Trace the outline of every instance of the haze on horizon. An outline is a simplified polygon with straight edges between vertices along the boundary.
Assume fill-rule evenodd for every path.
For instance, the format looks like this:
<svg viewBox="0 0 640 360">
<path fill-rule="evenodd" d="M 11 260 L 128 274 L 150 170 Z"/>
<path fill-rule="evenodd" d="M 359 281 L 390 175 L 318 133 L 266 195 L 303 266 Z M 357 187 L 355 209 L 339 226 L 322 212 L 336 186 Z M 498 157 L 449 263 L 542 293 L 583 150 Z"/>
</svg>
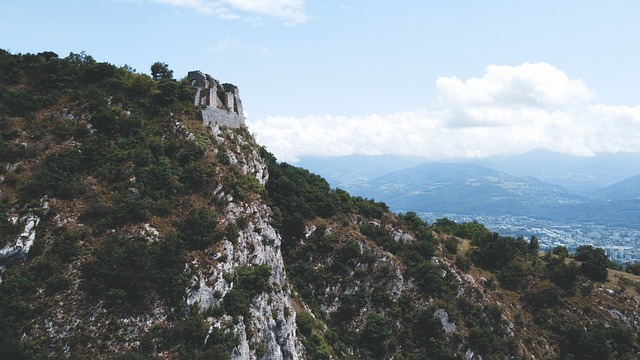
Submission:
<svg viewBox="0 0 640 360">
<path fill-rule="evenodd" d="M 585 1 L 578 4 L 543 1 L 534 2 L 468 1 L 451 2 L 413 1 L 404 4 L 347 0 L 312 1 L 308 0 L 115 0 L 42 2 L 34 0 L 6 0 L 0 7 L 0 47 L 14 53 L 53 51 L 62 56 L 85 51 L 100 61 L 129 66 L 146 73 L 155 61 L 167 62 L 178 79 L 196 68 L 239 87 L 248 117 L 247 123 L 262 144 L 280 160 L 294 162 L 304 155 L 392 154 L 421 156 L 436 160 L 483 158 L 492 155 L 522 153 L 537 149 L 582 156 L 606 153 L 640 153 L 640 73 L 637 66 L 640 55 L 634 36 L 640 32 L 639 3 L 631 0 L 612 3 Z"/>
</svg>

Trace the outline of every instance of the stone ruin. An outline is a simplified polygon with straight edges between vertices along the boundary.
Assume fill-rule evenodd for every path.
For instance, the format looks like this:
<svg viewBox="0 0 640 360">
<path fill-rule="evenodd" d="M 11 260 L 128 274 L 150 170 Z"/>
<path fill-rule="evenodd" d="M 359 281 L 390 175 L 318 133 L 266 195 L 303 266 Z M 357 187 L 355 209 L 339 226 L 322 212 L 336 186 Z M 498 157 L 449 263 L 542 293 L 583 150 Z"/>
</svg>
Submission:
<svg viewBox="0 0 640 360">
<path fill-rule="evenodd" d="M 222 84 L 208 74 L 205 74 L 200 71 L 189 71 L 187 79 L 196 90 L 194 101 L 194 106 L 199 107 L 203 107 L 202 112 L 203 121 L 207 126 L 222 125 L 237 128 L 245 124 L 242 103 L 239 96 L 239 90 L 235 85 L 226 83 Z"/>
</svg>

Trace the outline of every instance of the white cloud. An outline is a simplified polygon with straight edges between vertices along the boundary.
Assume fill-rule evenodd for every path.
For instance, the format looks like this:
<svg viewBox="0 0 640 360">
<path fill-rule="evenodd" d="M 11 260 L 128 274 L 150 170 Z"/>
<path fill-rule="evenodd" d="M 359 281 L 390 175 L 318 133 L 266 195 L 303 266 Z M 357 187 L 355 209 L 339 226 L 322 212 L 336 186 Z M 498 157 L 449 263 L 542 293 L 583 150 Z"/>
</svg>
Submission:
<svg viewBox="0 0 640 360">
<path fill-rule="evenodd" d="M 259 141 L 280 160 L 293 162 L 303 155 L 395 154 L 419 155 L 435 159 L 478 158 L 497 154 L 520 153 L 535 149 L 543 149 L 577 155 L 590 155 L 600 152 L 623 152 L 640 151 L 640 106 L 614 106 L 592 103 L 596 95 L 580 80 L 570 79 L 565 73 L 546 63 L 530 64 L 526 63 L 518 66 L 488 66 L 483 77 L 463 80 L 453 77 L 440 77 L 436 83 L 439 93 L 439 108 L 410 111 L 391 114 L 350 117 L 326 115 L 297 118 L 273 116 L 249 122 L 250 129 L 256 133 Z"/>
<path fill-rule="evenodd" d="M 247 13 L 256 16 L 265 16 L 282 20 L 287 24 L 295 24 L 307 22 L 309 17 L 304 10 L 304 0 L 197 0 L 150 0 L 157 2 L 168 4 L 175 6 L 191 8 L 206 15 L 213 15 L 227 19 L 231 19 L 246 18 L 242 13 Z M 251 19 L 253 23 L 260 22 L 256 19 Z"/>
<path fill-rule="evenodd" d="M 309 21 L 309 16 L 304 12 L 303 5 L 303 0 L 224 0 L 224 2 L 231 6 L 240 10 L 269 16 L 283 19 L 289 23 L 303 23 Z"/>
<path fill-rule="evenodd" d="M 563 72 L 553 66 L 546 63 L 539 63 L 535 64 L 525 63 L 516 67 L 491 65 L 486 68 L 485 75 L 481 78 L 471 78 L 463 81 L 456 77 L 439 77 L 436 84 L 440 94 L 439 99 L 441 104 L 449 108 L 451 115 L 449 125 L 458 126 L 506 125 L 511 119 L 504 119 L 505 112 L 526 108 L 539 109 L 550 111 L 561 109 L 568 110 L 584 107 L 584 105 L 595 98 L 596 94 L 586 86 L 582 80 L 572 80 Z"/>
</svg>

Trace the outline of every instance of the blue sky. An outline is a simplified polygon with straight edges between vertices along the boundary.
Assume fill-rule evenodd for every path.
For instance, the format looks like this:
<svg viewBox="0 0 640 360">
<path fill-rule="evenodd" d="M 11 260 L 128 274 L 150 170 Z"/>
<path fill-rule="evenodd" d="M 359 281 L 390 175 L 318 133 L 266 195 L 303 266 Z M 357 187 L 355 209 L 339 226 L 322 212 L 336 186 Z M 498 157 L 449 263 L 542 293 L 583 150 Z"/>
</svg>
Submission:
<svg viewBox="0 0 640 360">
<path fill-rule="evenodd" d="M 267 0 L 59 0 L 55 1 L 3 0 L 0 4 L 0 47 L 15 53 L 54 51 L 61 56 L 85 51 L 99 61 L 130 66 L 146 74 L 154 61 L 164 61 L 180 77 L 197 68 L 224 82 L 239 85 L 251 132 L 281 160 L 292 161 L 303 155 L 394 154 L 420 155 L 439 160 L 482 157 L 502 153 L 517 153 L 539 148 L 584 156 L 605 152 L 640 152 L 640 48 L 636 43 L 640 30 L 640 1 L 549 1 L 485 0 L 462 1 Z"/>
</svg>

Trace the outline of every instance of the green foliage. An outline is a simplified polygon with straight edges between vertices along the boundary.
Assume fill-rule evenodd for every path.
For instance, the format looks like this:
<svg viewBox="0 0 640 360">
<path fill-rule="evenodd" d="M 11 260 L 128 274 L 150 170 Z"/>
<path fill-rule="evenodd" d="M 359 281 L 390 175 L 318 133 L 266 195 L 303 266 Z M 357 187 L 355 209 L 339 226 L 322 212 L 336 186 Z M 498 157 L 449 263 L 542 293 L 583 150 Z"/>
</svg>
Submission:
<svg viewBox="0 0 640 360">
<path fill-rule="evenodd" d="M 211 245 L 221 238 L 221 234 L 216 231 L 217 219 L 215 212 L 208 208 L 197 208 L 190 210 L 186 217 L 177 223 L 176 227 L 177 229 L 179 238 L 186 244 L 188 249 L 203 249 L 206 247 Z"/>
<path fill-rule="evenodd" d="M 498 233 L 491 233 L 486 237 L 473 239 L 472 244 L 477 247 L 471 252 L 471 257 L 475 264 L 486 269 L 493 270 L 500 270 L 507 264 L 519 256 L 525 256 L 528 252 L 528 244 L 520 237 L 516 238 L 500 236 Z"/>
<path fill-rule="evenodd" d="M 89 207 L 80 215 L 80 220 L 92 226 L 95 233 L 99 234 L 109 229 L 113 229 L 131 223 L 140 223 L 148 220 L 149 216 L 148 204 L 140 198 L 135 196 L 130 196 L 127 194 L 118 194 L 113 204 L 107 204 L 100 198 L 92 198 Z"/>
<path fill-rule="evenodd" d="M 20 190 L 21 198 L 26 201 L 34 199 L 38 199 L 45 195 L 62 199 L 73 199 L 83 194 L 85 190 L 85 186 L 80 177 L 82 160 L 80 152 L 76 149 L 65 149 L 48 156 L 27 182 L 23 184 Z"/>
<path fill-rule="evenodd" d="M 223 304 L 225 311 L 232 316 L 243 316 L 248 322 L 250 303 L 255 296 L 265 292 L 271 291 L 271 286 L 269 282 L 272 268 L 267 265 L 256 265 L 254 266 L 246 266 L 236 267 L 235 272 L 234 287 L 224 296 Z"/>
<path fill-rule="evenodd" d="M 386 204 L 377 202 L 359 197 L 352 197 L 341 189 L 332 190 L 327 182 L 323 178 L 308 171 L 285 163 L 278 163 L 271 153 L 263 151 L 263 156 L 267 159 L 270 177 L 266 187 L 270 202 L 276 207 L 282 216 L 280 223 L 275 224 L 281 233 L 285 244 L 291 243 L 293 239 L 300 239 L 303 234 L 304 226 L 304 221 L 317 217 L 330 218 L 337 215 L 357 213 L 369 219 L 380 219 L 383 214 L 389 212 Z"/>
<path fill-rule="evenodd" d="M 537 254 L 539 250 L 539 242 L 536 236 L 534 235 L 532 236 L 531 237 L 528 245 L 528 249 L 531 254 L 537 256 Z"/>
<path fill-rule="evenodd" d="M 516 345 L 512 337 L 507 334 L 501 321 L 502 311 L 498 305 L 483 307 L 477 305 L 466 298 L 462 297 L 458 299 L 458 307 L 463 321 L 470 330 L 469 341 L 473 349 L 487 358 L 496 359 L 503 358 L 507 355 L 512 355 L 516 353 Z"/>
<path fill-rule="evenodd" d="M 595 248 L 590 245 L 583 245 L 576 248 L 576 253 L 574 257 L 577 261 L 581 261 L 581 270 L 584 275 L 590 279 L 596 281 L 607 281 L 608 272 L 607 268 L 609 265 L 609 261 L 603 249 Z"/>
<path fill-rule="evenodd" d="M 367 237 L 382 247 L 386 250 L 392 253 L 396 253 L 399 249 L 399 244 L 393 240 L 390 233 L 382 226 L 372 223 L 366 223 L 360 226 L 360 232 Z"/>
<path fill-rule="evenodd" d="M 471 263 L 470 259 L 466 256 L 458 255 L 456 255 L 455 259 L 455 263 L 459 269 L 463 271 L 463 272 L 467 272 L 469 271 L 471 267 Z"/>
<path fill-rule="evenodd" d="M 640 262 L 636 262 L 632 263 L 627 263 L 625 267 L 625 271 L 632 274 L 636 275 L 640 275 Z"/>
<path fill-rule="evenodd" d="M 528 277 L 532 272 L 531 266 L 527 263 L 518 260 L 514 260 L 505 265 L 500 272 L 498 279 L 502 287 L 512 290 L 518 290 L 524 287 L 529 281 Z"/>
<path fill-rule="evenodd" d="M 296 324 L 299 331 L 306 337 L 310 336 L 315 326 L 315 320 L 313 316 L 308 312 L 304 311 L 296 314 Z"/>
<path fill-rule="evenodd" d="M 140 350 L 141 355 L 151 354 L 155 347 L 161 351 L 166 351 L 172 354 L 177 358 L 186 359 L 231 359 L 231 354 L 233 350 L 238 344 L 238 339 L 231 329 L 212 327 L 209 326 L 204 315 L 196 306 L 192 306 L 185 316 L 181 316 L 169 323 L 164 327 L 156 328 L 152 338 L 143 343 Z M 142 356 L 142 358 L 148 358 L 151 356 Z"/>
<path fill-rule="evenodd" d="M 441 218 L 436 220 L 434 224 L 434 228 L 444 233 L 452 234 L 456 232 L 458 225 L 456 222 L 451 220 L 447 218 Z"/>
<path fill-rule="evenodd" d="M 458 239 L 452 236 L 451 236 L 444 239 L 443 242 L 445 249 L 449 254 L 454 255 L 457 253 L 458 249 Z"/>
<path fill-rule="evenodd" d="M 556 255 L 561 258 L 566 258 L 570 256 L 568 249 L 566 247 L 557 245 L 552 251 L 552 254 Z"/>
<path fill-rule="evenodd" d="M 20 340 L 22 335 L 28 324 L 38 311 L 31 304 L 37 288 L 37 280 L 35 274 L 27 268 L 23 266 L 15 266 L 10 268 L 2 275 L 3 281 L 2 286 L 0 286 L 0 354 L 7 358 L 16 359 L 22 358 L 23 344 Z"/>
<path fill-rule="evenodd" d="M 290 214 L 298 214 L 305 219 L 310 219 L 316 216 L 328 217 L 334 214 L 335 208 L 332 203 L 331 190 L 328 183 L 321 177 L 303 169 L 295 167 L 285 163 L 278 164 L 270 160 L 269 165 L 270 180 L 267 184 L 267 188 L 271 201 L 285 213 Z"/>
<path fill-rule="evenodd" d="M 14 162 L 18 159 L 24 156 L 26 151 L 24 146 L 15 142 L 15 138 L 16 138 L 18 134 L 14 132 L 8 131 L 8 121 L 3 116 L 0 120 L 0 164 L 4 162 Z"/>
<path fill-rule="evenodd" d="M 547 272 L 547 277 L 559 287 L 565 290 L 571 290 L 580 275 L 580 270 L 577 265 L 573 262 L 568 263 L 564 255 L 564 251 L 560 253 L 563 255 L 557 256 L 553 256 L 549 255 L 545 256 Z"/>
<path fill-rule="evenodd" d="M 638 351 L 637 340 L 637 334 L 632 330 L 619 323 L 612 327 L 598 327 L 590 329 L 586 329 L 582 326 L 578 325 L 569 325 L 563 332 L 560 342 L 560 359 L 574 359 L 597 360 L 606 359 L 610 360 L 619 359 L 632 359 L 637 358 Z"/>
<path fill-rule="evenodd" d="M 528 305 L 534 309 L 545 309 L 552 308 L 561 304 L 563 298 L 565 294 L 562 290 L 555 286 L 551 286 L 540 290 L 530 290 L 526 291 L 523 295 L 523 299 Z"/>
<path fill-rule="evenodd" d="M 459 237 L 469 239 L 473 241 L 489 238 L 492 234 L 484 225 L 475 221 L 473 222 L 460 223 L 455 231 L 455 235 Z"/>
<path fill-rule="evenodd" d="M 155 62 L 151 67 L 151 74 L 153 79 L 157 81 L 162 80 L 169 80 L 173 79 L 173 71 L 169 69 L 168 65 L 162 62 Z"/>
<path fill-rule="evenodd" d="M 310 359 L 327 360 L 332 359 L 331 354 L 332 352 L 331 347 L 327 342 L 326 336 L 323 336 L 322 327 L 313 317 L 310 313 L 305 311 L 296 314 L 296 324 L 300 333 L 305 337 L 301 338 L 306 350 L 306 354 Z"/>
<path fill-rule="evenodd" d="M 391 321 L 383 316 L 376 314 L 369 315 L 361 341 L 363 347 L 371 353 L 373 358 L 382 359 L 389 350 L 392 343 L 392 336 Z"/>
<path fill-rule="evenodd" d="M 416 279 L 416 282 L 419 288 L 427 294 L 434 297 L 441 296 L 447 293 L 448 283 L 443 276 L 439 268 L 429 261 L 423 261 L 418 265 L 416 269 L 409 271 L 412 277 Z"/>
<path fill-rule="evenodd" d="M 88 235 L 84 229 L 70 229 L 64 226 L 62 226 L 54 230 L 53 234 L 55 239 L 51 247 L 50 253 L 63 263 L 70 263 L 76 260 L 80 252 L 79 242 L 85 239 Z"/>
<path fill-rule="evenodd" d="M 164 295 L 166 300 L 171 303 L 177 301 L 187 283 L 183 274 L 184 258 L 182 247 L 180 243 L 175 237 L 171 236 L 148 245 L 143 239 L 127 239 L 120 237 L 113 236 L 105 239 L 100 247 L 96 248 L 93 253 L 93 259 L 82 267 L 85 289 L 94 299 L 105 299 L 108 306 L 124 312 L 137 311 L 143 309 L 147 302 L 156 294 Z"/>
</svg>

